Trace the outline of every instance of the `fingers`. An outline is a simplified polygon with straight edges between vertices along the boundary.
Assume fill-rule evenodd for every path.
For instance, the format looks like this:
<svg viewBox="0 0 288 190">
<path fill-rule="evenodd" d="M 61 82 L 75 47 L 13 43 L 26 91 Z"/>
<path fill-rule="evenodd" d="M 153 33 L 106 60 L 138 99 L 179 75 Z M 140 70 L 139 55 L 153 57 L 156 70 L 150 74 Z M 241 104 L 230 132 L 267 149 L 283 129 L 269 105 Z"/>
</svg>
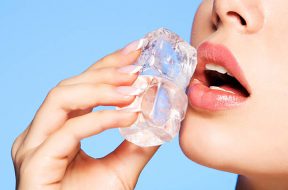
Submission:
<svg viewBox="0 0 288 190">
<path fill-rule="evenodd" d="M 102 83 L 107 84 L 119 86 L 117 85 L 132 85 L 133 83 L 136 79 L 138 75 L 139 70 L 143 67 L 131 65 L 126 65 L 128 66 L 118 67 L 106 67 L 94 70 L 88 70 L 81 74 L 77 76 L 67 79 L 64 80 L 59 83 L 59 86 L 77 84 L 89 83 L 92 84 Z"/>
<path fill-rule="evenodd" d="M 135 95 L 139 95 L 140 93 L 139 89 L 130 86 L 126 86 L 116 87 L 111 85 L 101 84 L 91 85 L 93 84 L 75 84 L 77 85 L 61 86 L 57 87 L 50 92 L 46 98 L 43 106 L 46 106 L 53 110 L 62 110 L 67 113 L 74 110 L 81 110 L 95 107 L 100 105 L 104 106 L 108 105 L 111 106 L 126 105 L 132 101 Z"/>
<path fill-rule="evenodd" d="M 136 78 L 137 75 L 132 75 L 137 73 L 142 67 L 136 66 L 131 65 L 136 62 L 137 59 L 140 54 L 140 50 L 143 45 L 144 40 L 137 40 L 127 45 L 125 48 L 124 48 L 104 57 L 96 63 L 91 66 L 84 72 L 78 76 L 67 79 L 60 82 L 59 85 L 67 85 L 83 83 L 102 83 L 114 85 L 132 84 Z"/>
<path fill-rule="evenodd" d="M 116 148 L 116 150 L 109 154 L 107 157 L 116 158 L 115 160 L 119 160 L 115 164 L 114 168 L 122 175 L 124 170 L 125 172 L 125 176 L 123 176 L 127 178 L 127 181 L 137 182 L 137 180 L 141 172 L 145 166 L 156 152 L 160 146 L 148 147 L 140 147 L 136 145 L 125 140 Z M 136 185 L 134 184 L 130 184 L 132 187 Z"/>
<path fill-rule="evenodd" d="M 69 114 L 74 110 L 83 110 L 95 107 L 101 105 L 118 106 L 122 106 L 130 104 L 134 99 L 141 91 L 135 87 L 125 86 L 115 87 L 115 86 L 100 84 L 96 85 L 86 84 L 81 84 L 77 85 L 61 86 L 55 88 L 54 90 L 50 92 L 45 101 L 37 113 L 26 139 L 26 147 L 34 147 L 38 145 L 43 142 L 46 138 L 57 130 L 65 123 L 68 118 Z"/>
<path fill-rule="evenodd" d="M 113 128 L 126 127 L 134 123 L 137 118 L 137 113 L 120 111 L 112 110 L 106 110 L 104 111 L 92 112 L 88 114 L 78 117 L 71 119 L 66 122 L 64 126 L 48 138 L 40 147 L 38 153 L 42 155 L 48 156 L 54 158 L 59 158 L 59 159 L 67 157 L 79 145 L 81 139 L 86 138 L 90 136 L 98 134 L 105 130 Z"/>
<path fill-rule="evenodd" d="M 135 62 L 140 53 L 139 49 L 141 48 L 141 40 L 132 43 L 120 50 L 105 57 L 78 76 L 67 79 L 63 81 L 49 93 L 47 97 L 36 114 L 29 129 L 29 131 L 25 137 L 21 137 L 21 143 L 19 139 L 15 145 L 14 150 L 17 150 L 20 144 L 24 143 L 26 148 L 38 146 L 41 143 L 51 134 L 60 128 L 71 116 L 74 117 L 88 113 L 95 107 L 99 105 L 120 106 L 128 105 L 134 100 L 137 89 L 132 89 L 128 87 L 121 88 L 117 90 L 115 86 L 129 86 L 136 80 L 139 67 L 132 66 L 131 64 Z"/>
<path fill-rule="evenodd" d="M 131 124 L 135 121 L 137 117 L 137 113 L 131 113 L 120 111 L 111 111 L 106 110 L 106 111 L 93 112 L 88 114 L 71 119 L 60 129 L 47 138 L 31 155 L 26 163 L 22 164 L 23 171 L 27 174 L 22 176 L 31 177 L 27 181 L 31 180 L 32 175 L 38 179 L 37 175 L 38 176 L 46 176 L 46 178 L 41 180 L 41 184 L 53 184 L 58 181 L 62 179 L 65 174 L 68 166 L 73 159 L 77 159 L 76 155 L 80 152 L 80 140 L 87 137 L 97 134 L 107 129 L 111 128 L 120 127 L 124 127 Z M 39 170 L 35 170 L 36 167 Z"/>
<path fill-rule="evenodd" d="M 129 65 L 135 62 L 137 58 L 140 54 L 140 52 L 139 50 L 143 47 L 144 43 L 145 43 L 143 39 L 139 39 L 141 40 L 137 40 L 129 44 L 125 47 L 105 57 L 98 61 L 93 65 L 88 68 L 88 70 L 92 70 L 101 68 L 106 67 L 115 67 Z"/>
</svg>

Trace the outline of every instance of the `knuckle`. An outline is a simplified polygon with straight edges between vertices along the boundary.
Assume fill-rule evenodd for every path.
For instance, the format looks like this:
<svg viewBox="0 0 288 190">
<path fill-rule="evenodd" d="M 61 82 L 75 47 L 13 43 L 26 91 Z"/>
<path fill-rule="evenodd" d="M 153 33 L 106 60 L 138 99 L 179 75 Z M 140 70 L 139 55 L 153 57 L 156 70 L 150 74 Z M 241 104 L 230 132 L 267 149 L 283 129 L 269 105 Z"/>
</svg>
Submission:
<svg viewBox="0 0 288 190">
<path fill-rule="evenodd" d="M 101 64 L 101 60 L 104 58 L 101 58 L 101 59 L 97 61 L 89 67 L 88 67 L 86 71 L 83 72 L 85 72 L 93 70 L 98 69 Z"/>
<path fill-rule="evenodd" d="M 111 92 L 113 88 L 111 85 L 105 84 L 94 84 L 96 85 L 91 85 L 91 86 L 97 95 L 100 97 L 104 95 L 108 95 L 106 94 L 110 91 Z"/>
<path fill-rule="evenodd" d="M 18 136 L 15 140 L 12 146 L 11 151 L 12 160 L 15 161 L 16 159 L 16 155 L 18 151 L 19 147 L 20 139 L 21 141 L 20 136 Z"/>
<path fill-rule="evenodd" d="M 17 167 L 21 166 L 22 162 L 23 158 L 24 160 L 23 154 L 19 153 L 22 151 L 17 151 L 14 157 L 13 162 L 15 166 L 16 167 Z"/>
<path fill-rule="evenodd" d="M 118 62 L 118 60 L 115 56 L 111 55 L 110 55 L 103 57 L 100 62 L 105 65 L 105 64 L 109 64 Z"/>
<path fill-rule="evenodd" d="M 102 76 L 106 77 L 105 78 L 104 80 L 107 81 L 112 81 L 110 82 L 115 83 L 120 79 L 118 78 L 122 79 L 122 77 L 118 77 L 119 75 L 119 74 L 116 69 L 117 68 L 112 67 L 114 68 L 104 68 L 103 67 L 102 72 L 106 74 Z"/>
<path fill-rule="evenodd" d="M 30 127 L 26 128 L 25 132 L 24 130 L 18 137 L 17 136 L 13 143 L 11 148 L 11 152 L 12 160 L 15 161 L 17 157 L 17 155 L 19 151 L 22 146 L 21 146 L 23 142 L 26 135 L 27 135 L 27 132 L 29 128 Z"/>
<path fill-rule="evenodd" d="M 64 79 L 60 81 L 57 85 L 57 86 L 61 86 L 70 84 L 70 79 Z"/>
<path fill-rule="evenodd" d="M 106 76 L 110 78 L 115 78 L 115 76 L 119 75 L 119 72 L 117 72 L 117 68 L 115 67 L 111 67 L 107 68 L 103 68 L 102 71 L 103 72 L 105 72 Z"/>
<path fill-rule="evenodd" d="M 55 86 L 57 87 L 52 88 L 49 92 L 47 96 L 47 99 L 50 100 L 57 100 L 61 98 L 61 94 L 63 93 L 62 90 L 63 89 L 59 86 Z"/>
<path fill-rule="evenodd" d="M 26 152 L 22 149 L 18 149 L 15 153 L 14 157 L 13 155 L 14 158 L 12 160 L 16 170 L 20 170 L 19 169 L 23 164 L 23 163 L 26 159 L 29 151 L 26 151 Z"/>
</svg>

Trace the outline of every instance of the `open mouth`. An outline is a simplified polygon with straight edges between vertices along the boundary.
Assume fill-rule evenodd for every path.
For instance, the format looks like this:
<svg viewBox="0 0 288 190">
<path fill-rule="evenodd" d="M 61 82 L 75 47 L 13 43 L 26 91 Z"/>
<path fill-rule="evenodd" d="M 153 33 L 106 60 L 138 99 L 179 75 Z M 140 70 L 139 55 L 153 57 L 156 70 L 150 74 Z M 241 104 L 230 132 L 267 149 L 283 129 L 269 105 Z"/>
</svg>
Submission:
<svg viewBox="0 0 288 190">
<path fill-rule="evenodd" d="M 209 42 L 205 42 L 200 45 L 198 49 L 198 64 L 195 73 L 189 86 L 188 96 L 190 105 L 193 107 L 199 108 L 211 111 L 223 110 L 233 108 L 241 105 L 250 95 L 250 89 L 241 69 L 236 60 L 232 54 L 228 49 L 221 45 L 213 44 Z"/>
<path fill-rule="evenodd" d="M 223 67 L 212 64 L 206 64 L 204 74 L 210 89 L 219 90 L 221 90 L 225 92 L 229 92 L 235 94 L 241 95 L 245 97 L 247 97 L 250 95 L 249 93 L 243 85 Z"/>
</svg>

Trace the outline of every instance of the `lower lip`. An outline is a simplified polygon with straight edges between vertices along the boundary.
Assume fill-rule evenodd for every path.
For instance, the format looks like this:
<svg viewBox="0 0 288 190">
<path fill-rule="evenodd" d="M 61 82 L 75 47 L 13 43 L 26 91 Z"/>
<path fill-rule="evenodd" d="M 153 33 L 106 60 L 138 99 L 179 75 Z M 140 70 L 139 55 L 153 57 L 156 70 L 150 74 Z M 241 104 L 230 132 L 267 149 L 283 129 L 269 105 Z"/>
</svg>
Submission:
<svg viewBox="0 0 288 190">
<path fill-rule="evenodd" d="M 194 79 L 190 84 L 189 86 L 188 95 L 190 105 L 194 108 L 196 108 L 208 111 L 218 111 L 230 109 L 238 107 L 244 103 L 247 98 L 238 94 L 234 94 L 229 92 L 223 92 L 225 91 L 211 89 L 196 79 Z"/>
</svg>

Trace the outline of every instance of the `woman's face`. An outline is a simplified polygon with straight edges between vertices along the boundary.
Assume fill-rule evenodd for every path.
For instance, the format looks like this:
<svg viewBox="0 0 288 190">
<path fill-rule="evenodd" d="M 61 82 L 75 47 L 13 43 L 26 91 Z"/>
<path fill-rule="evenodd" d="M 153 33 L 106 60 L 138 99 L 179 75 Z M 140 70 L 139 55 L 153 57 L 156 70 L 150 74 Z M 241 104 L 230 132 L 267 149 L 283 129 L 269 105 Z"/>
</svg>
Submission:
<svg viewBox="0 0 288 190">
<path fill-rule="evenodd" d="M 266 175 L 288 175 L 288 37 L 288 0 L 204 0 L 196 13 L 191 36 L 191 42 L 193 46 L 198 47 L 198 66 L 189 87 L 189 108 L 180 133 L 180 145 L 184 153 L 192 160 L 203 165 L 218 169 L 249 176 Z M 227 72 L 234 77 L 221 73 Z"/>
</svg>

